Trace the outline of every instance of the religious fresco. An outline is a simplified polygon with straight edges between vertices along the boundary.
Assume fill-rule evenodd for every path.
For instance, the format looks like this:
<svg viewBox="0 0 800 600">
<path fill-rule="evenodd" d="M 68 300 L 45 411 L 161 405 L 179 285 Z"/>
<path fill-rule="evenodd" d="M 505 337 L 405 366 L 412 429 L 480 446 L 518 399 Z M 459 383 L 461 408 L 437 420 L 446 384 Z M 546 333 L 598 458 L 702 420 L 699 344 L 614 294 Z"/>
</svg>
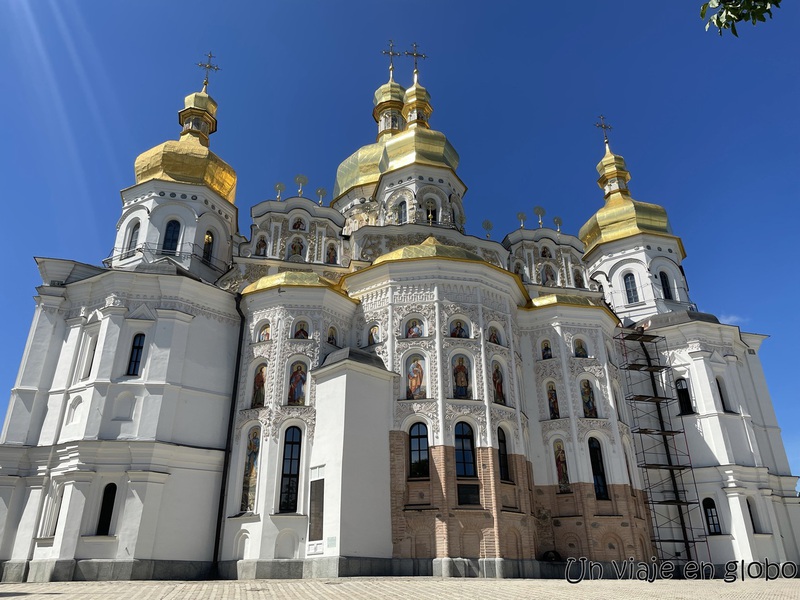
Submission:
<svg viewBox="0 0 800 600">
<path fill-rule="evenodd" d="M 423 327 L 419 319 L 412 319 L 408 322 L 405 334 L 405 338 L 416 338 L 424 336 L 424 332 Z"/>
<path fill-rule="evenodd" d="M 369 329 L 368 334 L 367 345 L 370 346 L 381 342 L 379 326 L 373 324 Z"/>
<path fill-rule="evenodd" d="M 288 405 L 305 405 L 305 392 L 307 376 L 307 368 L 305 363 L 300 360 L 292 364 L 290 372 L 288 394 Z"/>
<path fill-rule="evenodd" d="M 584 417 L 589 418 L 598 418 L 598 414 L 593 387 L 589 381 L 584 379 L 581 382 L 580 390 L 583 407 Z"/>
<path fill-rule="evenodd" d="M 569 493 L 571 490 L 564 444 L 560 439 L 553 442 L 554 453 L 554 457 L 557 475 L 557 479 L 560 493 Z"/>
<path fill-rule="evenodd" d="M 406 399 L 421 399 L 427 397 L 427 392 L 425 384 L 425 374 L 426 362 L 424 357 L 418 354 L 414 354 L 408 358 L 406 362 L 407 384 Z"/>
<path fill-rule="evenodd" d="M 471 363 L 468 357 L 462 355 L 458 355 L 452 358 L 453 397 L 457 399 L 472 399 L 472 388 L 470 384 Z"/>
<path fill-rule="evenodd" d="M 328 264 L 337 264 L 337 253 L 336 248 L 333 244 L 329 244 L 327 248 L 326 254 L 326 258 L 325 262 Z"/>
<path fill-rule="evenodd" d="M 243 512 L 252 512 L 255 508 L 255 502 L 257 478 L 257 468 L 260 449 L 260 429 L 257 425 L 249 430 L 247 437 L 247 443 L 245 453 L 245 459 L 240 510 Z"/>
<path fill-rule="evenodd" d="M 450 337 L 457 338 L 469 338 L 469 330 L 467 325 L 461 320 L 456 320 L 452 322 L 450 333 Z"/>
<path fill-rule="evenodd" d="M 294 334 L 294 339 L 308 339 L 309 335 L 307 322 L 301 320 L 295 325 Z"/>
<path fill-rule="evenodd" d="M 253 389 L 251 401 L 251 408 L 259 408 L 265 406 L 265 388 L 267 368 L 267 364 L 263 363 L 256 368 L 253 384 Z"/>
<path fill-rule="evenodd" d="M 492 366 L 492 379 L 493 401 L 496 403 L 506 405 L 506 397 L 504 387 L 504 377 L 502 368 L 498 362 L 493 361 Z"/>
<path fill-rule="evenodd" d="M 261 327 L 258 337 L 258 341 L 261 342 L 270 340 L 271 330 L 270 324 L 267 323 Z"/>
<path fill-rule="evenodd" d="M 549 410 L 550 419 L 552 420 L 560 418 L 560 414 L 557 395 L 555 385 L 552 381 L 547 384 L 547 398 Z"/>
</svg>

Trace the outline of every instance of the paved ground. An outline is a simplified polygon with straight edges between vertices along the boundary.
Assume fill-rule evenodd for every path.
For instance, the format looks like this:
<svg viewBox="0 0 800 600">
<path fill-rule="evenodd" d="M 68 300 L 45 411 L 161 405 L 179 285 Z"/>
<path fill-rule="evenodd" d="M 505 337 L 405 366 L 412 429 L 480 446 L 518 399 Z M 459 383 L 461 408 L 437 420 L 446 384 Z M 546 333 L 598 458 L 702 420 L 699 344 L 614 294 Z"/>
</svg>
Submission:
<svg viewBox="0 0 800 600">
<path fill-rule="evenodd" d="M 705 600 L 736 598 L 773 600 L 800 599 L 800 579 L 725 583 L 721 581 L 659 581 L 651 583 L 634 581 L 589 581 L 573 584 L 558 580 L 470 579 L 417 577 L 413 578 L 371 578 L 187 582 L 87 582 L 0 584 L 0 598 L 19 598 L 23 600 L 170 600 L 174 599 L 191 600 L 322 599 L 326 598 L 351 600 L 372 599 L 388 600 L 397 598 L 504 600 L 544 597 L 548 600 L 600 599 L 605 600 L 618 597 L 635 598 Z"/>
</svg>

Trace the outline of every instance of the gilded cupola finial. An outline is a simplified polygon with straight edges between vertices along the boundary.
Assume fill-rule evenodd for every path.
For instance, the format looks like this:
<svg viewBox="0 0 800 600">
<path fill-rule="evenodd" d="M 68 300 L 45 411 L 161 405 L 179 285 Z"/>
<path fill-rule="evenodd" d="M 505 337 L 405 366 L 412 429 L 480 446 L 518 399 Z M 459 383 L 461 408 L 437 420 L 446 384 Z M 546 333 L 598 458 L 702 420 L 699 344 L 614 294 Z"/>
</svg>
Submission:
<svg viewBox="0 0 800 600">
<path fill-rule="evenodd" d="M 385 140 L 405 129 L 405 120 L 402 113 L 405 93 L 406 89 L 393 80 L 393 57 L 402 56 L 402 53 L 394 51 L 394 41 L 389 39 L 389 50 L 382 50 L 382 54 L 389 57 L 389 81 L 378 88 L 374 96 L 374 104 L 373 117 L 378 124 L 378 132 L 377 141 Z"/>
<path fill-rule="evenodd" d="M 165 142 L 141 154 L 135 161 L 136 184 L 151 180 L 159 180 L 204 185 L 231 203 L 235 202 L 236 173 L 229 165 L 209 150 L 209 136 L 217 130 L 217 103 L 207 92 L 209 72 L 221 70 L 210 61 L 214 56 L 209 52 L 205 63 L 197 64 L 206 71 L 202 91 L 192 93 L 185 97 L 183 109 L 178 112 L 178 119 L 182 128 L 179 140 Z"/>
<path fill-rule="evenodd" d="M 430 96 L 426 89 L 418 82 L 419 75 L 418 66 L 418 59 L 427 59 L 427 55 L 418 52 L 418 46 L 416 42 L 412 43 L 413 52 L 406 51 L 404 55 L 413 57 L 414 61 L 414 84 L 406 91 L 404 99 L 403 115 L 406 120 L 408 129 L 414 129 L 418 127 L 429 129 L 428 120 L 433 110 L 430 104 Z"/>
<path fill-rule="evenodd" d="M 399 52 L 394 52 L 394 44 L 392 38 L 389 41 L 389 50 L 383 50 L 382 54 L 389 56 L 389 81 L 393 83 L 393 69 L 394 71 L 393 62 L 393 58 L 397 56 L 398 57 L 404 55 Z"/>
<path fill-rule="evenodd" d="M 209 73 L 212 71 L 216 72 L 220 70 L 220 67 L 211 63 L 211 60 L 216 57 L 209 51 L 206 57 L 206 63 L 197 63 L 197 66 L 205 70 L 205 76 L 203 81 L 203 85 L 202 92 L 207 94 L 207 88 L 209 81 Z"/>
<path fill-rule="evenodd" d="M 405 51 L 405 56 L 412 56 L 414 60 L 413 83 L 416 86 L 418 82 L 418 59 L 425 59 L 428 57 L 423 53 L 417 53 L 418 45 L 415 41 L 412 44 L 413 52 Z"/>
<path fill-rule="evenodd" d="M 614 128 L 605 122 L 606 117 L 602 114 L 598 116 L 601 122 L 599 123 L 595 123 L 595 126 L 602 129 L 603 131 L 604 140 L 607 150 L 610 150 L 609 145 L 608 131 Z"/>
</svg>

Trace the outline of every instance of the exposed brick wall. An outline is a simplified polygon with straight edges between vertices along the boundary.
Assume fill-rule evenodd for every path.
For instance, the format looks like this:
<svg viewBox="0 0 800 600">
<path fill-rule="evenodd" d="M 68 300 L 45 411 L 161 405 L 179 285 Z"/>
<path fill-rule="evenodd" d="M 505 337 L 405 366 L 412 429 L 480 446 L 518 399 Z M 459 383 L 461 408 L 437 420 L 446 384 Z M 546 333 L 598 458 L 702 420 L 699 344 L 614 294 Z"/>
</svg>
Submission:
<svg viewBox="0 0 800 600">
<path fill-rule="evenodd" d="M 653 553 L 650 521 L 643 492 L 633 496 L 628 485 L 609 485 L 610 501 L 596 500 L 593 485 L 586 483 L 574 483 L 570 494 L 558 494 L 558 486 L 537 486 L 531 481 L 532 467 L 523 455 L 509 455 L 512 482 L 500 481 L 497 449 L 476 447 L 477 478 L 460 480 L 455 477 L 455 451 L 453 446 L 433 446 L 429 447 L 430 475 L 428 479 L 408 480 L 408 434 L 394 430 L 390 433 L 392 505 L 392 527 L 395 558 L 467 557 L 540 558 L 545 551 L 554 550 L 566 558 L 584 556 L 594 560 L 608 560 L 632 557 L 646 561 Z M 480 506 L 458 506 L 458 482 L 480 484 Z"/>
</svg>

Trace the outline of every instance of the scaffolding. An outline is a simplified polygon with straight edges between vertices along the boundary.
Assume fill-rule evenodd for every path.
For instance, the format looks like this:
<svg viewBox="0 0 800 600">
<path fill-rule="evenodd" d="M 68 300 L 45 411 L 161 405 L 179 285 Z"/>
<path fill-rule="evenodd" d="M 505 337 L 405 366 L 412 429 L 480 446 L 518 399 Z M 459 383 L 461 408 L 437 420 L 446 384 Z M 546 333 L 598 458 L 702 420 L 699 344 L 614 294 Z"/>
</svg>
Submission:
<svg viewBox="0 0 800 600">
<path fill-rule="evenodd" d="M 703 560 L 708 553 L 700 506 L 682 418 L 679 414 L 671 368 L 667 362 L 667 347 L 665 338 L 639 329 L 624 329 L 616 336 L 622 359 L 620 367 L 625 375 L 626 400 L 631 412 L 631 422 L 637 461 L 643 480 L 646 502 L 651 514 L 653 529 L 653 541 L 661 560 L 682 563 L 692 560 Z M 698 556 L 699 549 L 705 556 Z"/>
</svg>

